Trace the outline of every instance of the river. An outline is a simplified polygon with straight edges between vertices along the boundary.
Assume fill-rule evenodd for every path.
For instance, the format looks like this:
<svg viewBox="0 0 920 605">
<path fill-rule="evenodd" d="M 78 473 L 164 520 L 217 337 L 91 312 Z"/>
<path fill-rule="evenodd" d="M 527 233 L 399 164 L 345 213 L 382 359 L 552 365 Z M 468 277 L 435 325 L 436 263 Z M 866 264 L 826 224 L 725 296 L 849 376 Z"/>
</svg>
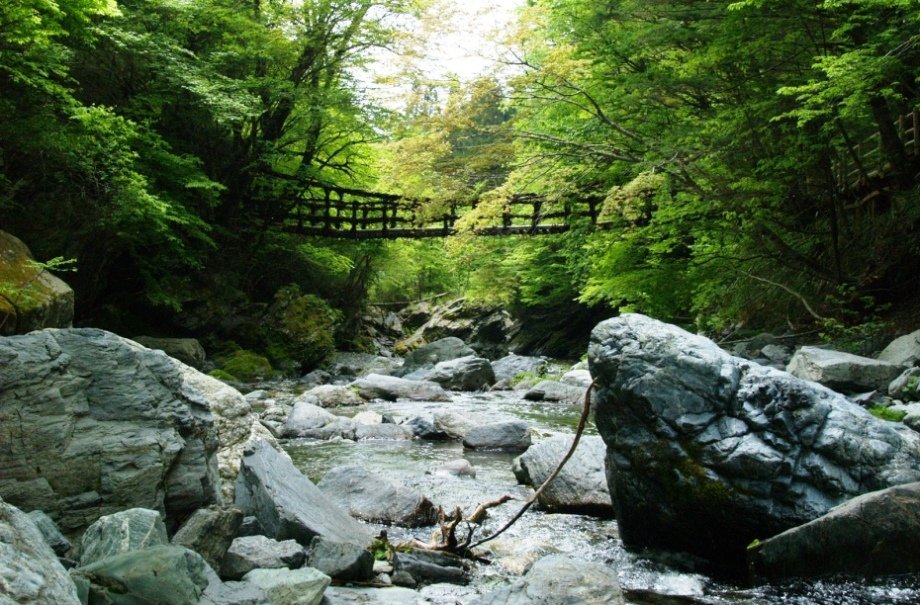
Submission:
<svg viewBox="0 0 920 605">
<path fill-rule="evenodd" d="M 499 587 L 524 571 L 528 564 L 543 554 L 557 552 L 604 563 L 616 567 L 627 601 L 633 605 L 711 604 L 716 605 L 903 605 L 920 602 L 920 578 L 912 576 L 878 581 L 851 582 L 833 581 L 802 582 L 780 587 L 746 587 L 727 584 L 702 575 L 682 572 L 625 551 L 619 538 L 616 520 L 577 515 L 551 514 L 532 509 L 502 536 L 486 545 L 492 564 L 477 566 L 472 583 L 467 587 L 438 585 L 421 590 L 421 595 L 430 603 L 449 605 L 471 601 L 478 594 Z M 412 486 L 449 511 L 458 506 L 468 513 L 481 503 L 508 494 L 517 499 L 495 509 L 475 537 L 484 537 L 507 522 L 533 490 L 517 484 L 511 469 L 512 453 L 465 451 L 460 441 L 435 442 L 415 440 L 406 442 L 386 441 L 290 441 L 285 445 L 296 464 L 313 482 L 320 480 L 328 469 L 340 464 L 359 464 L 396 483 Z M 526 401 L 516 392 L 455 393 L 451 402 L 377 401 L 360 408 L 351 407 L 329 410 L 336 414 L 350 416 L 367 408 L 398 421 L 445 411 L 479 424 L 522 418 L 532 424 L 534 442 L 556 434 L 573 434 L 580 410 L 572 405 Z M 429 473 L 442 463 L 464 457 L 477 471 L 476 478 L 445 476 Z M 413 537 L 427 542 L 433 528 L 408 529 L 388 527 L 391 542 Z"/>
</svg>

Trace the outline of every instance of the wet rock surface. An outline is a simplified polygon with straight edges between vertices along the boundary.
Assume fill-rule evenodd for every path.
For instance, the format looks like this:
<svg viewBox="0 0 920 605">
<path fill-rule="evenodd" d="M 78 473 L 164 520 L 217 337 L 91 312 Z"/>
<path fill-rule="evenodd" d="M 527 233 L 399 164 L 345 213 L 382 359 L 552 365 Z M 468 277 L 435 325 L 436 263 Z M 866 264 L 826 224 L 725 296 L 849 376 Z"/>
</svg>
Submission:
<svg viewBox="0 0 920 605">
<path fill-rule="evenodd" d="M 777 581 L 799 578 L 846 575 L 856 578 L 920 572 L 920 483 L 911 483 L 859 496 L 833 509 L 824 516 L 765 540 L 748 549 L 748 557 L 754 576 Z"/>
<path fill-rule="evenodd" d="M 583 436 L 572 457 L 563 468 L 560 473 L 544 490 L 538 499 L 539 506 L 548 511 L 594 514 L 602 516 L 612 516 L 614 512 L 605 471 L 606 446 L 600 436 Z M 514 472 L 520 482 L 538 487 L 547 479 L 570 448 L 574 438 L 567 436 L 558 436 L 536 442 L 523 454 L 514 460 Z"/>
<path fill-rule="evenodd" d="M 531 444 L 531 428 L 528 423 L 520 421 L 510 421 L 476 426 L 467 431 L 463 438 L 464 447 L 476 450 L 491 450 L 522 451 L 527 449 Z"/>
<path fill-rule="evenodd" d="M 288 456 L 265 442 L 260 441 L 254 444 L 246 453 L 243 460 L 236 496 L 236 506 L 245 513 L 257 517 L 267 536 L 279 540 L 293 539 L 305 545 L 316 535 L 343 542 L 351 542 L 366 547 L 371 541 L 371 532 L 350 517 L 296 469 Z"/>
<path fill-rule="evenodd" d="M 537 561 L 524 577 L 507 588 L 490 593 L 472 601 L 469 605 L 557 605 L 561 603 L 601 603 L 613 605 L 624 604 L 623 596 L 615 570 L 603 564 L 575 559 L 561 555 L 549 555 Z"/>
<path fill-rule="evenodd" d="M 358 465 L 342 465 L 329 470 L 317 486 L 331 499 L 338 503 L 353 516 L 369 521 L 410 527 L 430 525 L 436 521 L 436 509 L 429 499 L 414 489 L 396 484 Z"/>
<path fill-rule="evenodd" d="M 771 368 L 765 368 L 727 354 L 709 340 L 640 315 L 629 314 L 599 324 L 593 333 L 589 353 L 592 373 L 598 380 L 595 415 L 599 431 L 608 445 L 608 479 L 622 538 L 626 544 L 689 552 L 738 571 L 745 547 L 754 539 L 775 534 L 818 517 L 849 498 L 870 491 L 920 479 L 920 436 L 906 427 L 877 419 L 835 392 Z"/>
</svg>

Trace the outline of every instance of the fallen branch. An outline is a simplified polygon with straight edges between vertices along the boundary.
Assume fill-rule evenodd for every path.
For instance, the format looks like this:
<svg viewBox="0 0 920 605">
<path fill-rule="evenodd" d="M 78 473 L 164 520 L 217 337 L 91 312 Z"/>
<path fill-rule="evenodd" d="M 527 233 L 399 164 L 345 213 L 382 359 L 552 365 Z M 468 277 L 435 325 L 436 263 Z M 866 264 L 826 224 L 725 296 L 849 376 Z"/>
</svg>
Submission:
<svg viewBox="0 0 920 605">
<path fill-rule="evenodd" d="M 513 525 L 536 501 L 548 485 L 556 478 L 573 454 L 579 442 L 587 422 L 588 417 L 590 413 L 591 393 L 596 384 L 596 379 L 588 387 L 585 394 L 584 405 L 571 447 L 559 463 L 553 472 L 525 503 L 523 507 L 513 516 L 511 520 L 500 529 L 491 535 L 485 538 L 467 546 L 467 548 L 474 548 L 494 539 L 503 533 Z"/>
</svg>

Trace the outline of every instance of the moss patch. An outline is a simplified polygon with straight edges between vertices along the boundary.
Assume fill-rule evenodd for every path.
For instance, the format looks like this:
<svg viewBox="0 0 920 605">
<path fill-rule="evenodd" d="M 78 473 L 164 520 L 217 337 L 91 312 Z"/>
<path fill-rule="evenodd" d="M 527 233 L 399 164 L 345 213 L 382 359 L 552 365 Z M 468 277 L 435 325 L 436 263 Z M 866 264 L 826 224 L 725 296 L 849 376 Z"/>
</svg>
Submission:
<svg viewBox="0 0 920 605">
<path fill-rule="evenodd" d="M 215 371 L 221 371 L 233 379 L 237 379 L 241 381 L 248 382 L 264 379 L 274 378 L 275 372 L 268 359 L 251 351 L 244 350 L 240 350 L 235 352 L 230 356 L 225 359 L 220 369 Z"/>
<path fill-rule="evenodd" d="M 907 412 L 900 410 L 895 410 L 889 407 L 877 405 L 870 408 L 868 411 L 874 416 L 881 419 L 894 422 L 901 422 L 906 417 Z"/>
</svg>

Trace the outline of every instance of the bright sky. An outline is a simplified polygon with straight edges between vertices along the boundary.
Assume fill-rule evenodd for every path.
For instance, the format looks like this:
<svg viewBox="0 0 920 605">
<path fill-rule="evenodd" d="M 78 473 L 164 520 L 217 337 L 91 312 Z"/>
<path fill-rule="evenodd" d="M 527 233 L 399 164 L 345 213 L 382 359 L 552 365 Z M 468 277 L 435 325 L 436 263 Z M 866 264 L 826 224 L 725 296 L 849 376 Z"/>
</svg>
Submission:
<svg viewBox="0 0 920 605">
<path fill-rule="evenodd" d="M 418 71 L 429 81 L 445 80 L 452 74 L 457 76 L 463 81 L 469 81 L 481 74 L 495 71 L 499 66 L 499 58 L 503 55 L 500 41 L 509 32 L 515 17 L 516 9 L 523 5 L 526 0 L 436 0 L 428 16 L 423 20 L 420 33 L 427 42 L 419 57 L 400 57 L 390 53 L 381 54 L 379 61 L 361 78 L 373 81 L 375 76 L 388 76 L 389 81 L 370 84 L 371 94 L 387 104 L 399 105 L 399 98 L 406 89 L 397 74 L 402 70 Z"/>
</svg>

